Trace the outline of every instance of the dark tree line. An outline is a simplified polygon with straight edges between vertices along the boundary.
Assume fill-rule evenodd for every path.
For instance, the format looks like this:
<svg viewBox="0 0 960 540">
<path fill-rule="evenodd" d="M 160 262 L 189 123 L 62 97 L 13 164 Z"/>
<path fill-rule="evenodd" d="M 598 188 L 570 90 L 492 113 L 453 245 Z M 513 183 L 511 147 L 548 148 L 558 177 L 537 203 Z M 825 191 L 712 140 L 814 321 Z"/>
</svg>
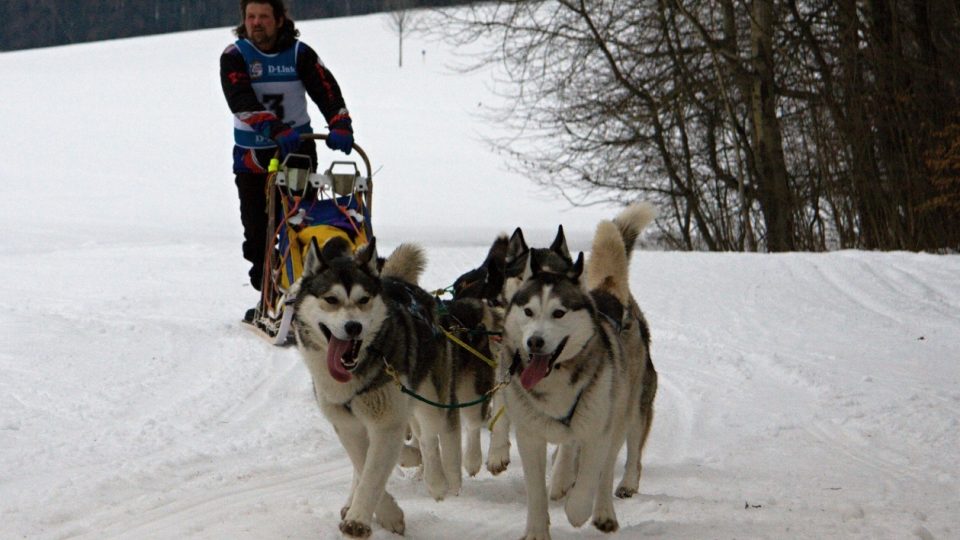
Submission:
<svg viewBox="0 0 960 540">
<path fill-rule="evenodd" d="M 91 1 L 69 0 L 1 0 L 0 8 L 0 51 L 40 47 L 234 25 L 239 23 L 239 0 L 103 0 Z M 331 0 L 325 1 L 287 0 L 287 6 L 294 20 L 360 15 L 397 9 L 398 0 Z M 402 0 L 403 8 L 447 6 L 466 3 L 462 0 Z"/>
<path fill-rule="evenodd" d="M 960 3 L 947 0 L 502 0 L 447 14 L 442 31 L 459 43 L 494 37 L 487 62 L 503 65 L 512 84 L 511 107 L 501 118 L 517 131 L 504 148 L 545 184 L 588 191 L 611 200 L 654 199 L 664 211 L 658 223 L 670 243 L 684 249 L 787 251 L 847 248 L 929 250 L 960 249 Z"/>
</svg>

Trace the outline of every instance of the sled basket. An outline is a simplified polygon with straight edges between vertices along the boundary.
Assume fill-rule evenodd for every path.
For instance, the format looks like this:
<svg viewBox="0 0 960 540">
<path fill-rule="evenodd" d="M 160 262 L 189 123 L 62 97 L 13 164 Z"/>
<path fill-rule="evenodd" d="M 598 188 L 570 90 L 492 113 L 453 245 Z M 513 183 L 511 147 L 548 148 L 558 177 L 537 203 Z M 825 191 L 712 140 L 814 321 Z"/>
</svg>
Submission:
<svg viewBox="0 0 960 540">
<path fill-rule="evenodd" d="M 372 171 L 369 159 L 361 147 L 355 144 L 353 149 L 363 162 L 365 176 L 355 161 L 335 161 L 322 173 L 313 172 L 314 168 L 308 156 L 299 154 L 288 154 L 282 163 L 272 162 L 267 182 L 268 196 L 268 233 L 260 302 L 251 325 L 266 339 L 276 345 L 291 344 L 292 306 L 288 306 L 287 289 L 302 276 L 304 258 L 313 238 L 321 246 L 334 237 L 343 238 L 355 250 L 368 242 L 373 235 L 371 218 L 372 200 Z M 301 135 L 301 139 L 327 139 L 323 134 Z"/>
</svg>

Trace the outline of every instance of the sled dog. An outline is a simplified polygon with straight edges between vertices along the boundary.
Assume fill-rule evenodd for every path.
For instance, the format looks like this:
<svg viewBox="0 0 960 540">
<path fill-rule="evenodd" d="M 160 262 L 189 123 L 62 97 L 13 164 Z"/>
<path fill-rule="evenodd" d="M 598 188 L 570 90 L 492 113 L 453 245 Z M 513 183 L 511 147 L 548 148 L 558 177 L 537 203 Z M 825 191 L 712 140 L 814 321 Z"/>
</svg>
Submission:
<svg viewBox="0 0 960 540">
<path fill-rule="evenodd" d="M 448 346 L 453 365 L 457 397 L 461 403 L 468 403 L 488 394 L 494 388 L 496 375 L 494 366 L 475 355 L 474 350 L 492 363 L 499 355 L 499 336 L 503 326 L 503 309 L 497 300 L 502 292 L 504 275 L 504 264 L 508 239 L 501 235 L 491 247 L 481 266 L 465 273 L 456 279 L 453 285 L 453 300 L 445 304 L 446 310 L 442 325 L 473 350 L 468 350 L 459 344 L 451 342 Z M 481 431 L 492 420 L 491 415 L 500 410 L 503 405 L 498 395 L 494 394 L 492 399 L 481 404 L 460 409 L 461 419 L 466 435 L 466 442 L 463 454 L 463 467 L 470 476 L 476 476 L 482 464 Z M 503 471 L 506 465 L 500 465 L 503 459 L 509 460 L 509 438 L 492 436 L 487 467 L 494 475 Z"/>
<path fill-rule="evenodd" d="M 530 261 L 532 256 L 538 258 L 542 265 L 559 272 L 567 271 L 573 264 L 561 225 L 552 244 L 547 248 L 529 248 L 519 227 L 507 241 L 503 236 L 493 244 L 506 243 L 506 249 L 491 250 L 491 257 L 497 252 L 503 259 L 495 264 L 488 260 L 483 266 L 469 273 L 474 290 L 484 292 L 485 298 L 496 299 L 498 303 L 507 303 L 517 289 L 531 274 Z M 627 456 L 624 475 L 616 491 L 617 497 L 628 498 L 637 492 L 642 468 L 642 453 L 653 421 L 653 405 L 657 387 L 657 374 L 649 353 L 650 336 L 647 323 L 632 293 L 622 323 L 624 329 L 634 324 L 641 333 L 645 346 L 645 357 L 633 359 L 644 364 L 643 386 L 639 401 L 630 412 L 637 417 L 628 422 L 627 441 Z M 656 216 L 655 208 L 647 203 L 637 203 L 623 210 L 613 221 L 620 233 L 627 255 L 628 263 L 639 234 Z M 494 475 L 503 472 L 509 463 L 509 418 L 501 418 L 491 432 L 488 468 Z M 551 498 L 558 501 L 574 481 L 571 472 L 576 454 L 560 450 L 551 477 Z M 500 396 L 495 396 L 494 410 L 498 409 L 497 400 Z M 500 275 L 495 274 L 497 269 L 503 269 Z M 489 292 L 499 287 L 499 293 Z"/>
<path fill-rule="evenodd" d="M 561 233 L 549 250 L 528 250 L 526 266 L 509 301 L 504 326 L 504 338 L 498 370 L 501 377 L 510 375 L 510 383 L 503 391 L 508 413 L 515 428 L 527 490 L 528 503 L 526 540 L 549 538 L 546 484 L 546 443 L 560 444 L 550 495 L 559 498 L 566 495 L 565 510 L 570 523 L 579 528 L 592 514 L 595 527 L 604 532 L 616 531 L 618 525 L 612 501 L 614 463 L 629 430 L 646 433 L 641 427 L 641 398 L 648 359 L 649 333 L 628 287 L 629 255 L 639 231 L 652 219 L 652 206 L 631 206 L 612 221 L 603 221 L 598 225 L 585 275 L 582 253 L 572 262 Z M 511 282 L 509 265 L 505 290 Z"/>
<path fill-rule="evenodd" d="M 435 301 L 416 284 L 426 259 L 420 248 L 407 244 L 401 245 L 379 266 L 374 238 L 368 244 L 352 254 L 345 242 L 333 238 L 320 249 L 314 240 L 306 258 L 303 275 L 292 287 L 289 296 L 294 299 L 294 327 L 299 350 L 311 374 L 316 399 L 324 416 L 331 422 L 354 467 L 352 487 L 341 513 L 340 531 L 349 537 L 369 537 L 373 519 L 392 532 L 403 534 L 405 528 L 403 512 L 385 488 L 389 476 L 398 461 L 409 425 L 420 444 L 426 486 L 435 500 L 460 491 L 460 417 L 450 410 L 426 405 L 401 392 L 393 379 L 394 373 L 405 387 L 428 399 L 446 404 L 455 400 L 449 359 L 442 336 L 433 330 L 437 320 Z"/>
<path fill-rule="evenodd" d="M 491 402 L 486 398 L 494 386 L 495 370 L 492 363 L 496 357 L 492 352 L 492 346 L 487 329 L 502 328 L 502 310 L 492 308 L 479 299 L 469 298 L 455 299 L 445 303 L 445 313 L 441 318 L 441 324 L 457 341 L 449 340 L 447 344 L 448 354 L 452 362 L 456 396 L 460 404 L 475 403 L 458 409 L 466 437 L 462 458 L 464 471 L 471 476 L 475 476 L 482 466 L 481 431 L 491 419 Z"/>
<path fill-rule="evenodd" d="M 504 235 L 499 236 L 492 245 L 485 260 L 481 266 L 460 276 L 453 285 L 454 298 L 474 298 L 483 302 L 487 309 L 493 312 L 491 319 L 493 326 L 486 326 L 495 334 L 502 332 L 503 315 L 502 308 L 529 273 L 529 255 L 534 252 L 543 266 L 559 270 L 569 268 L 573 263 L 569 256 L 562 227 L 560 225 L 556 238 L 549 248 L 528 248 L 521 229 L 517 228 L 509 239 Z M 497 417 L 493 424 L 486 466 L 490 474 L 497 475 L 506 470 L 510 462 L 510 421 L 506 415 Z M 490 402 L 489 414 L 497 414 L 505 407 L 502 396 L 497 392 Z M 499 346 L 495 340 L 490 347 L 495 351 L 495 357 L 499 357 Z M 479 431 L 473 433 L 468 429 L 469 437 L 478 437 Z M 477 419 L 467 419 L 468 426 Z"/>
</svg>

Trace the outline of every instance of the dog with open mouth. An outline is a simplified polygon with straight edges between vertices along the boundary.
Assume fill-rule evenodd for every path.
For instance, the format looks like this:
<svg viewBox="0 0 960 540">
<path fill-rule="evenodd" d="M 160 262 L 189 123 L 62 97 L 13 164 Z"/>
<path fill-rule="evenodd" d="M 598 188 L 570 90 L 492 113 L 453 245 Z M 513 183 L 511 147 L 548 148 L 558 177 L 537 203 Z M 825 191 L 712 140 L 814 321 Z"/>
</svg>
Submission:
<svg viewBox="0 0 960 540">
<path fill-rule="evenodd" d="M 551 477 L 550 499 L 564 499 L 568 521 L 577 528 L 593 516 L 594 527 L 607 533 L 619 529 L 613 504 L 613 467 L 628 434 L 640 434 L 642 439 L 633 451 L 637 458 L 648 433 L 657 378 L 649 356 L 650 330 L 629 288 L 629 259 L 637 235 L 655 216 L 652 206 L 642 204 L 628 207 L 613 220 L 599 222 L 587 266 L 582 253 L 573 261 L 560 234 L 549 250 L 526 250 L 526 264 L 507 264 L 506 288 L 513 288 L 507 307 L 498 375 L 511 381 L 502 391 L 510 421 L 514 425 L 527 490 L 527 525 L 524 540 L 549 539 L 548 495 L 546 485 L 546 444 L 560 445 Z"/>
<path fill-rule="evenodd" d="M 416 284 L 426 263 L 422 249 L 409 243 L 399 246 L 381 265 L 376 254 L 376 238 L 353 253 L 344 240 L 333 238 L 320 248 L 314 240 L 306 256 L 302 276 L 291 288 L 287 296 L 293 299 L 294 329 L 300 353 L 311 374 L 316 400 L 324 416 L 331 422 L 354 467 L 353 487 L 341 512 L 340 532 L 352 538 L 370 537 L 374 520 L 388 530 L 402 535 L 405 529 L 404 514 L 386 488 L 386 483 L 401 454 L 409 425 L 420 444 L 425 482 L 431 495 L 439 501 L 449 494 L 458 494 L 461 486 L 460 419 L 455 410 L 439 408 L 418 401 L 402 391 L 395 381 L 424 398 L 438 403 L 456 403 L 451 364 L 443 335 L 436 331 L 438 316 L 434 298 Z"/>
</svg>

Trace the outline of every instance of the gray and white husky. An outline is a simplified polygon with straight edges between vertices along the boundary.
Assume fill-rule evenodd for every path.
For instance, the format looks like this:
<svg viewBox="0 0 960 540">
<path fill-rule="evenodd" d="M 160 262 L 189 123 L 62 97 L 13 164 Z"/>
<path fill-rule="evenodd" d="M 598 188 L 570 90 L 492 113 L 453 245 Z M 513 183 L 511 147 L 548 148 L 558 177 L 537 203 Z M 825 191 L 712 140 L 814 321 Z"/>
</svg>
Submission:
<svg viewBox="0 0 960 540">
<path fill-rule="evenodd" d="M 510 383 L 503 391 L 509 417 L 514 426 L 526 482 L 528 502 L 526 540 L 549 538 L 548 502 L 546 484 L 546 443 L 560 444 L 551 485 L 551 497 L 566 496 L 565 509 L 570 524 L 579 527 L 592 515 L 595 527 L 609 533 L 618 528 L 613 502 L 613 468 L 628 431 L 642 434 L 644 439 L 650 423 L 641 418 L 649 341 L 647 326 L 628 288 L 629 256 L 638 233 L 652 218 L 652 207 L 642 205 L 628 208 L 616 220 L 599 223 L 584 276 L 583 253 L 568 265 L 562 259 L 570 259 L 564 242 L 551 247 L 552 254 L 539 250 L 530 250 L 528 266 L 507 307 L 499 369 L 501 377 L 511 376 Z"/>
<path fill-rule="evenodd" d="M 541 269 L 562 273 L 570 269 L 574 263 L 568 249 L 561 225 L 553 242 L 546 248 L 532 248 L 527 245 L 521 229 L 517 228 L 509 239 L 504 236 L 496 239 L 485 264 L 463 276 L 468 277 L 475 295 L 502 304 L 509 304 L 509 300 L 525 280 L 531 278 L 531 260 L 535 257 Z M 632 295 L 619 323 L 624 331 L 640 331 L 645 345 L 642 356 L 632 360 L 644 365 L 643 385 L 638 402 L 634 403 L 630 414 L 636 416 L 628 422 L 626 463 L 624 474 L 616 490 L 616 496 L 627 499 L 637 492 L 642 468 L 642 452 L 649 434 L 653 418 L 653 406 L 657 388 L 658 376 L 649 353 L 649 329 L 640 308 Z M 648 203 L 637 203 L 626 208 L 613 219 L 623 241 L 628 263 L 639 234 L 656 216 L 656 209 Z M 504 471 L 509 463 L 509 417 L 503 417 L 492 428 L 487 468 L 494 474 Z M 572 484 L 576 451 L 562 445 L 555 460 L 551 480 L 550 498 L 560 500 Z M 503 402 L 499 394 L 494 397 L 494 412 Z"/>
<path fill-rule="evenodd" d="M 315 396 L 323 415 L 331 422 L 354 467 L 352 487 L 341 514 L 340 530 L 349 537 L 369 537 L 373 518 L 387 530 L 403 535 L 405 527 L 403 512 L 385 488 L 389 476 L 398 461 L 409 424 L 420 444 L 425 484 L 435 500 L 461 490 L 459 416 L 454 412 L 424 404 L 403 393 L 391 376 L 391 370 L 407 388 L 428 399 L 446 404 L 455 400 L 449 359 L 442 336 L 435 332 L 437 317 L 434 299 L 416 284 L 426 260 L 421 248 L 404 243 L 379 267 L 374 238 L 354 255 L 343 241 L 334 238 L 319 249 L 314 241 L 305 260 L 303 276 L 292 286 L 289 296 L 294 299 L 294 326 L 298 347 L 312 377 Z"/>
</svg>

